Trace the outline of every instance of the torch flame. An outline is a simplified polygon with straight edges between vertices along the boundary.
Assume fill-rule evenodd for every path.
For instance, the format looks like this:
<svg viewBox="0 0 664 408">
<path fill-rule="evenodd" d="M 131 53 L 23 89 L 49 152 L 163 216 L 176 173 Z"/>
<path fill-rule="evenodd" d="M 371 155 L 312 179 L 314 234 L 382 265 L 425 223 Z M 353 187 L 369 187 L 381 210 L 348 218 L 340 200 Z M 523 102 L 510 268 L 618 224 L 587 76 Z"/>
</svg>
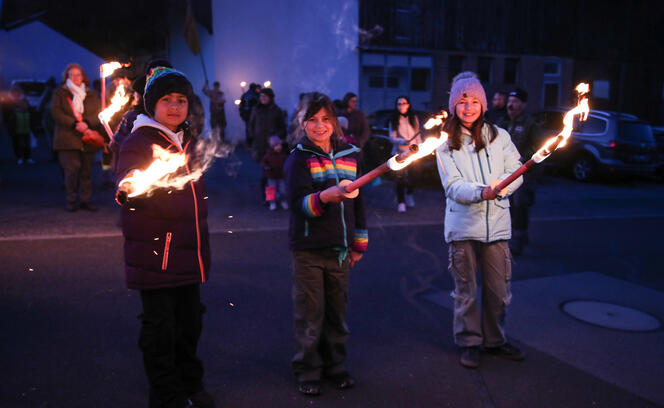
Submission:
<svg viewBox="0 0 664 408">
<path fill-rule="evenodd" d="M 246 81 L 241 81 L 240 84 L 240 86 L 244 88 L 246 85 Z"/>
<path fill-rule="evenodd" d="M 264 85 L 264 88 L 268 88 L 271 87 L 271 81 L 267 80 L 269 81 L 265 81 L 263 85 Z"/>
<path fill-rule="evenodd" d="M 443 111 L 442 113 L 428 119 L 425 123 L 423 127 L 428 130 L 433 128 L 433 127 L 442 125 L 446 119 L 447 119 L 448 115 L 446 111 Z"/>
<path fill-rule="evenodd" d="M 116 70 L 122 67 L 124 65 L 118 62 L 114 61 L 112 62 L 106 63 L 101 65 L 101 70 L 100 70 L 102 78 L 108 77 L 109 76 Z"/>
<path fill-rule="evenodd" d="M 411 155 L 401 163 L 397 161 L 397 154 L 388 160 L 387 164 L 390 169 L 394 171 L 400 170 L 411 164 L 412 162 L 430 154 L 447 140 L 448 136 L 446 132 L 441 131 L 440 137 L 428 137 L 423 143 L 419 144 L 417 152 Z"/>
<path fill-rule="evenodd" d="M 574 118 L 576 115 L 580 115 L 580 120 L 584 121 L 588 118 L 589 110 L 588 100 L 585 95 L 589 92 L 589 85 L 586 83 L 581 83 L 575 88 L 579 95 L 579 101 L 578 105 L 566 113 L 563 119 L 563 128 L 559 134 L 549 139 L 545 143 L 532 157 L 535 162 L 539 163 L 548 157 L 552 152 L 561 147 L 565 146 L 573 130 Z"/>
<path fill-rule="evenodd" d="M 184 152 L 173 153 L 157 145 L 152 145 L 154 161 L 144 170 L 135 170 L 117 184 L 120 186 L 129 182 L 130 190 L 128 197 L 134 197 L 147 192 L 154 188 L 157 181 L 164 179 L 186 164 L 186 158 Z"/>
<path fill-rule="evenodd" d="M 241 100 L 240 99 L 236 99 L 234 102 L 236 106 L 237 105 L 239 106 L 241 104 Z"/>
<path fill-rule="evenodd" d="M 126 92 L 125 85 L 121 83 L 118 86 L 111 100 L 111 104 L 98 114 L 99 120 L 107 124 L 108 124 L 111 118 L 129 101 L 130 97 Z"/>
</svg>

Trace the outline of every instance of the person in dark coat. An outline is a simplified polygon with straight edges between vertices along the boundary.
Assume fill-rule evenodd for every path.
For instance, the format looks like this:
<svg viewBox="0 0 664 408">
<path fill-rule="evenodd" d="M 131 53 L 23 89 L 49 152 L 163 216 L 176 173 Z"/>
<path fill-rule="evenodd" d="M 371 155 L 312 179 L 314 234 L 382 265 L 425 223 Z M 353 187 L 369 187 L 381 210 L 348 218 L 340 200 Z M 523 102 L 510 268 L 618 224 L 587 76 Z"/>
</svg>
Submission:
<svg viewBox="0 0 664 408">
<path fill-rule="evenodd" d="M 492 108 L 485 113 L 485 119 L 492 123 L 500 126 L 507 116 L 506 103 L 507 96 L 505 92 L 498 91 L 494 93 L 492 100 Z"/>
<path fill-rule="evenodd" d="M 524 90 L 518 88 L 508 94 L 507 115 L 505 119 L 505 128 L 511 136 L 513 142 L 520 154 L 522 161 L 528 161 L 543 142 L 542 134 L 534 120 L 526 111 L 527 105 L 528 93 Z M 511 251 L 514 255 L 521 255 L 529 241 L 528 231 L 530 206 L 534 205 L 536 188 L 541 169 L 537 166 L 523 176 L 524 180 L 521 188 L 516 191 L 510 198 L 510 212 L 512 220 L 512 237 L 509 243 Z"/>
<path fill-rule="evenodd" d="M 358 102 L 357 95 L 353 93 L 349 92 L 344 97 L 342 103 L 344 109 L 340 116 L 346 117 L 348 120 L 348 127 L 345 133 L 345 137 L 346 141 L 357 146 L 361 149 L 370 137 L 370 128 L 365 113 L 357 108 Z"/>
<path fill-rule="evenodd" d="M 340 138 L 341 131 L 331 100 L 325 95 L 315 92 L 306 96 L 306 106 L 301 124 L 306 134 L 299 142 L 286 161 L 284 168 L 291 209 L 289 241 L 293 265 L 293 291 L 295 334 L 297 342 L 297 351 L 291 362 L 292 369 L 298 382 L 298 391 L 306 395 L 317 395 L 321 393 L 321 379 L 329 379 L 338 390 L 352 388 L 356 382 L 345 369 L 346 343 L 349 333 L 345 320 L 348 298 L 348 283 L 351 269 L 360 261 L 367 247 L 368 237 L 362 193 L 353 199 L 346 199 L 338 185 L 342 179 L 354 181 L 360 175 L 359 148 L 344 142 Z"/>
<path fill-rule="evenodd" d="M 263 157 L 269 148 L 269 137 L 276 136 L 285 141 L 286 133 L 286 128 L 282 110 L 274 103 L 275 96 L 272 88 L 265 88 L 260 91 L 259 98 L 260 102 L 252 111 L 248 124 L 252 141 L 252 148 L 255 160 L 258 161 Z"/>
<path fill-rule="evenodd" d="M 252 142 L 251 136 L 248 123 L 252 113 L 253 109 L 259 102 L 259 93 L 261 89 L 260 85 L 255 83 L 251 83 L 248 90 L 242 94 L 241 98 L 241 102 L 238 108 L 240 115 L 242 119 L 245 123 L 245 143 L 247 148 L 251 148 Z"/>
<path fill-rule="evenodd" d="M 139 170 L 145 170 L 154 159 L 154 145 L 171 153 L 186 155 L 186 165 L 179 168 L 172 177 L 186 177 L 197 165 L 196 150 L 191 136 L 182 130 L 193 93 L 191 84 L 184 74 L 172 69 L 159 67 L 155 69 L 147 80 L 144 96 L 146 115 L 142 114 L 137 117 L 132 132 L 121 145 L 117 166 L 120 183 L 116 198 L 123 204 L 121 222 L 125 242 L 124 247 L 126 283 L 129 289 L 139 290 L 143 309 L 139 343 L 150 388 L 150 407 L 189 407 L 214 407 L 214 399 L 203 387 L 203 365 L 197 354 L 197 347 L 202 329 L 202 316 L 206 307 L 200 302 L 200 284 L 208 280 L 211 261 L 207 220 L 207 203 L 204 183 L 202 178 L 189 181 L 181 187 L 164 187 L 129 198 L 136 187 L 135 183 L 123 181 Z"/>
<path fill-rule="evenodd" d="M 55 124 L 53 148 L 57 151 L 59 161 L 64 171 L 67 204 L 65 208 L 69 212 L 77 210 L 76 202 L 80 185 L 80 209 L 97 212 L 98 208 L 91 203 L 92 189 L 92 183 L 91 170 L 95 154 L 100 148 L 83 142 L 82 138 L 84 133 L 92 131 L 103 132 L 98 116 L 101 109 L 101 101 L 98 93 L 89 87 L 90 81 L 79 64 L 69 64 L 64 71 L 62 85 L 55 90 L 52 102 L 52 112 Z"/>
</svg>

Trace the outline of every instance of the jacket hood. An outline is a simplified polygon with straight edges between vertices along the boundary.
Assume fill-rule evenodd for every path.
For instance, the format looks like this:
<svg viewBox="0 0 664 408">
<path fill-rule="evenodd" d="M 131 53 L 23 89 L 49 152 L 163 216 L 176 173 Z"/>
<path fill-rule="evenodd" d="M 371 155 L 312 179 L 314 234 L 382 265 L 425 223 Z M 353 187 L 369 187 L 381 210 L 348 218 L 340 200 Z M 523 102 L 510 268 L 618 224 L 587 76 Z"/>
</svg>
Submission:
<svg viewBox="0 0 664 408">
<path fill-rule="evenodd" d="M 183 139 L 184 135 L 184 131 L 174 132 L 158 122 L 148 116 L 144 114 L 139 114 L 135 121 L 132 129 L 132 133 L 141 127 L 152 127 L 157 129 L 165 133 L 171 141 L 177 145 L 182 148 Z"/>
</svg>

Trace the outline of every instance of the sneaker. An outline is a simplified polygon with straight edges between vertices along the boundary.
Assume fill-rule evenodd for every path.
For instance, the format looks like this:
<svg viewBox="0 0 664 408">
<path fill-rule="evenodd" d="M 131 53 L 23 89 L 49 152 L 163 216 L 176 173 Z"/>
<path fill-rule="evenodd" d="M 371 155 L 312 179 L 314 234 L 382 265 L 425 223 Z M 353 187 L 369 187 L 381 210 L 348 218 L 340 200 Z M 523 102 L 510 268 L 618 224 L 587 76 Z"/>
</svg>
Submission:
<svg viewBox="0 0 664 408">
<path fill-rule="evenodd" d="M 508 343 L 504 343 L 503 345 L 496 347 L 485 347 L 484 349 L 488 354 L 492 354 L 498 357 L 514 361 L 522 361 L 526 358 L 524 354 L 519 348 Z"/>
<path fill-rule="evenodd" d="M 404 203 L 399 203 L 398 206 L 397 211 L 400 213 L 405 213 L 406 211 L 406 204 Z"/>
<path fill-rule="evenodd" d="M 344 371 L 344 372 L 331 376 L 325 378 L 331 381 L 338 390 L 344 390 L 352 388 L 355 386 L 355 381 L 353 377 L 349 373 Z"/>
<path fill-rule="evenodd" d="M 479 367 L 480 357 L 479 346 L 472 346 L 470 347 L 463 347 L 460 357 L 460 364 L 467 368 L 475 368 Z"/>
<path fill-rule="evenodd" d="M 283 210 L 288 210 L 289 208 L 289 207 L 288 203 L 284 200 L 285 201 L 281 201 L 281 206 Z"/>
<path fill-rule="evenodd" d="M 37 163 L 31 158 L 28 158 L 26 161 L 27 164 L 33 164 Z"/>
<path fill-rule="evenodd" d="M 17 164 L 19 165 L 23 165 L 24 163 L 24 159 L 20 158 L 17 160 Z"/>
<path fill-rule="evenodd" d="M 202 390 L 192 395 L 188 399 L 190 405 L 188 406 L 199 408 L 215 408 L 215 403 L 214 398 L 211 394 L 204 390 Z"/>
<path fill-rule="evenodd" d="M 415 205 L 414 198 L 412 194 L 406 194 L 405 198 L 405 202 L 408 207 L 414 207 Z"/>
<path fill-rule="evenodd" d="M 298 391 L 303 394 L 309 396 L 317 396 L 322 393 L 320 381 L 300 381 L 298 384 Z"/>
<path fill-rule="evenodd" d="M 269 210 L 271 211 L 275 211 L 277 208 L 277 204 L 274 202 L 270 202 L 269 206 Z"/>
</svg>

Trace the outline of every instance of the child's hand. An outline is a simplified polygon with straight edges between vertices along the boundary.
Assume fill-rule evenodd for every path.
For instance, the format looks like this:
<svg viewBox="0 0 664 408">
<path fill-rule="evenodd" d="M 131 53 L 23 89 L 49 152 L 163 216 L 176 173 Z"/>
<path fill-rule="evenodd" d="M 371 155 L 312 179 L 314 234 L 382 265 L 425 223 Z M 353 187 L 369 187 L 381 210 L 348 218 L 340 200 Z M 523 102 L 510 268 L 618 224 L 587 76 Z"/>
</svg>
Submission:
<svg viewBox="0 0 664 408">
<path fill-rule="evenodd" d="M 363 257 L 363 253 L 351 250 L 350 253 L 350 266 L 351 268 L 355 266 L 361 259 Z"/>
<path fill-rule="evenodd" d="M 319 198 L 323 203 L 339 203 L 347 198 L 344 194 L 343 190 L 338 186 L 333 186 L 324 190 L 320 193 Z"/>
</svg>

